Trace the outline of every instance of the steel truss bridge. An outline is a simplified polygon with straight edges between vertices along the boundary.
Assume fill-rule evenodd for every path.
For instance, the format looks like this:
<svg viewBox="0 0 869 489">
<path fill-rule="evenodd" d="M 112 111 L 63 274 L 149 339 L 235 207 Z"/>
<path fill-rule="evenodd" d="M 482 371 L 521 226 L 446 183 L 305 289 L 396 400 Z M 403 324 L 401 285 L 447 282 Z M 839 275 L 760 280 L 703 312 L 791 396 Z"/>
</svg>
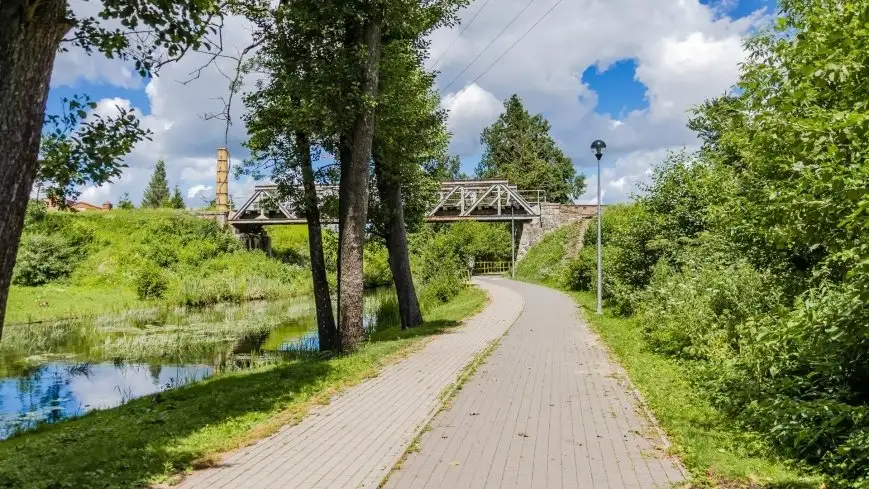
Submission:
<svg viewBox="0 0 869 489">
<path fill-rule="evenodd" d="M 529 221 L 540 216 L 541 204 L 545 202 L 545 196 L 542 190 L 520 190 L 506 180 L 493 180 L 462 180 L 441 182 L 434 205 L 427 213 L 425 219 L 430 222 L 450 222 L 466 220 L 487 221 Z M 238 229 L 255 228 L 264 225 L 293 224 L 305 224 L 306 220 L 304 214 L 293 202 L 277 200 L 277 185 L 257 185 L 253 193 L 238 210 L 229 212 L 228 223 Z M 329 199 L 337 199 L 338 186 L 317 186 L 317 193 L 321 203 Z M 324 224 L 335 223 L 328 219 L 324 219 Z"/>
</svg>

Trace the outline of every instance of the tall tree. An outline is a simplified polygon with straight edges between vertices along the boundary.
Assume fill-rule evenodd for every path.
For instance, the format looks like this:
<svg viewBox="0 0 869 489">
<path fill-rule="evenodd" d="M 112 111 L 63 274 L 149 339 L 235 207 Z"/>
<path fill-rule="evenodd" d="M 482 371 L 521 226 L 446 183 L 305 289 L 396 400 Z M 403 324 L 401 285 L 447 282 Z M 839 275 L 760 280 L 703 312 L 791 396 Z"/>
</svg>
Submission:
<svg viewBox="0 0 869 489">
<path fill-rule="evenodd" d="M 174 209 L 185 209 L 185 205 L 183 197 L 179 187 L 175 185 L 173 193 L 167 204 L 168 207 Z"/>
<path fill-rule="evenodd" d="M 375 121 L 375 102 L 379 91 L 379 66 L 382 47 L 383 18 L 380 12 L 369 12 L 360 29 L 354 26 L 348 29 L 348 33 L 361 29 L 361 38 L 357 40 L 350 34 L 347 49 L 352 50 L 355 43 L 365 54 L 359 64 L 361 75 L 358 81 L 361 88 L 361 102 L 352 126 L 352 132 L 345 136 L 348 148 L 341 159 L 341 174 L 339 186 L 339 218 L 338 311 L 339 317 L 338 340 L 339 351 L 349 351 L 355 349 L 362 342 L 364 333 L 363 318 L 364 295 L 363 253 L 369 196 L 368 180 Z M 354 13 L 350 23 L 356 23 Z"/>
<path fill-rule="evenodd" d="M 148 186 L 144 191 L 143 198 L 141 205 L 142 208 L 158 208 L 165 207 L 169 204 L 170 196 L 164 161 L 158 160 Z"/>
<path fill-rule="evenodd" d="M 461 158 L 457 155 L 449 155 L 445 154 L 424 163 L 423 167 L 428 175 L 438 181 L 461 180 L 469 178 L 461 170 Z"/>
<path fill-rule="evenodd" d="M 447 0 L 435 2 L 421 2 L 414 0 L 389 0 L 373 5 L 366 1 L 345 18 L 345 51 L 351 56 L 349 66 L 357 66 L 354 72 L 362 75 L 353 80 L 351 76 L 349 89 L 359 93 L 350 132 L 342 134 L 339 138 L 339 160 L 341 164 L 341 178 L 339 194 L 339 348 L 343 351 L 353 349 L 361 342 L 363 335 L 362 311 L 363 287 L 362 258 L 368 203 L 368 180 L 375 133 L 376 104 L 380 102 L 380 93 L 387 89 L 380 84 L 380 60 L 383 47 L 395 42 L 408 42 L 417 49 L 420 64 L 427 50 L 425 36 L 440 26 L 455 23 L 457 9 L 467 4 L 467 0 Z"/>
<path fill-rule="evenodd" d="M 134 206 L 127 192 L 125 192 L 121 197 L 118 202 L 118 209 L 129 210 L 134 209 Z"/>
<path fill-rule="evenodd" d="M 571 161 L 557 145 L 549 133 L 551 126 L 542 114 L 532 115 L 525 109 L 518 95 L 514 94 L 504 104 L 505 110 L 493 124 L 485 128 L 481 136 L 481 142 L 484 146 L 483 156 L 476 170 L 477 176 L 483 178 L 505 178 L 523 190 L 543 190 L 548 201 L 566 203 L 582 194 L 585 187 L 584 175 L 578 175 Z"/>
<path fill-rule="evenodd" d="M 96 15 L 84 17 L 75 15 L 66 0 L 3 0 L 0 5 L 0 101 L 0 189 L 0 206 L 5 210 L 0 226 L 0 331 L 1 335 L 9 287 L 23 225 L 26 206 L 38 167 L 38 156 L 49 86 L 56 53 L 65 45 L 81 46 L 88 52 L 100 51 L 110 57 L 133 60 L 142 75 L 152 74 L 160 64 L 177 58 L 191 48 L 200 48 L 205 33 L 215 27 L 221 6 L 211 0 L 184 0 L 180 1 L 148 0 L 133 2 L 118 0 L 104 0 Z M 164 53 L 170 58 L 160 60 Z M 113 23 L 119 27 L 107 27 Z"/>
<path fill-rule="evenodd" d="M 279 200 L 291 202 L 305 214 L 308 230 L 309 252 L 318 329 L 319 347 L 321 351 L 333 350 L 337 345 L 337 334 L 327 276 L 318 196 L 316 186 L 318 182 L 330 183 L 322 178 L 329 175 L 316 172 L 313 167 L 312 152 L 316 142 L 328 140 L 330 133 L 327 127 L 332 118 L 328 116 L 328 106 L 319 98 L 321 89 L 329 80 L 320 79 L 326 72 L 325 67 L 335 62 L 335 53 L 318 49 L 318 45 L 326 44 L 327 35 L 321 26 L 329 24 L 333 13 L 312 2 L 302 0 L 282 3 L 276 10 L 255 19 L 264 44 L 252 62 L 258 72 L 267 75 L 257 83 L 257 90 L 245 95 L 245 104 L 250 110 L 244 117 L 249 135 L 246 145 L 251 151 L 251 157 L 244 165 L 245 172 L 255 176 L 267 171 L 277 186 Z"/>
<path fill-rule="evenodd" d="M 454 21 L 456 9 L 466 0 L 451 0 L 435 2 L 419 2 L 415 0 L 351 1 L 292 0 L 280 3 L 273 14 L 257 17 L 260 28 L 273 29 L 285 37 L 283 42 L 290 48 L 280 56 L 290 60 L 284 72 L 285 83 L 298 98 L 285 97 L 285 103 L 308 115 L 291 129 L 305 133 L 316 146 L 334 154 L 340 170 L 339 183 L 338 309 L 337 346 L 338 351 L 348 351 L 357 347 L 363 338 L 363 285 L 362 260 L 368 215 L 370 167 L 378 101 L 381 89 L 380 72 L 383 46 L 399 40 L 411 43 L 423 53 L 427 45 L 423 37 L 441 24 Z M 292 131 L 280 136 L 290 142 L 296 139 Z M 287 23 L 277 29 L 270 19 L 282 20 Z"/>
<path fill-rule="evenodd" d="M 383 90 L 378 107 L 378 118 L 374 142 L 373 160 L 377 194 L 376 205 L 372 205 L 373 213 L 374 231 L 384 239 L 389 255 L 389 264 L 394 280 L 402 328 L 412 327 L 422 323 L 423 319 L 413 280 L 407 243 L 407 227 L 416 228 L 422 223 L 424 213 L 429 206 L 437 183 L 425 170 L 435 161 L 444 159 L 449 137 L 445 125 L 445 112 L 439 109 L 440 101 L 437 91 L 433 89 L 434 75 L 423 71 L 413 47 L 409 43 L 394 41 L 385 47 L 382 67 L 382 82 Z"/>
</svg>

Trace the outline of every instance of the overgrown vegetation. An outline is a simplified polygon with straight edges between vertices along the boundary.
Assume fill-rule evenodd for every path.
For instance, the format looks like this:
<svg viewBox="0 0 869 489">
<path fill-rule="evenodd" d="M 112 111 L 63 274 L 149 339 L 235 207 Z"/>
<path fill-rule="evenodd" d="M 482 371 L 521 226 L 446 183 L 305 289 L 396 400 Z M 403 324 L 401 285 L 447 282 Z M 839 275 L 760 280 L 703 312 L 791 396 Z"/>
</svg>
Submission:
<svg viewBox="0 0 869 489">
<path fill-rule="evenodd" d="M 440 227 L 427 226 L 411 237 L 410 245 L 414 275 L 423 285 L 422 300 L 433 300 L 446 301 L 461 289 L 468 276 L 468 260 L 472 257 L 477 261 L 494 261 L 509 260 L 511 253 L 509 227 L 503 225 L 469 221 L 463 221 Z"/>
<path fill-rule="evenodd" d="M 217 455 L 268 435 L 285 424 L 298 422 L 312 406 L 327 402 L 331 396 L 375 374 L 383 366 L 412 351 L 423 337 L 447 330 L 461 319 L 480 310 L 486 302 L 485 292 L 475 288 L 465 288 L 451 301 L 427 310 L 428 323 L 412 329 L 386 328 L 376 332 L 353 354 L 333 358 L 311 357 L 223 375 L 192 385 L 135 400 L 118 408 L 93 412 L 75 420 L 42 427 L 0 443 L 0 487 L 27 489 L 44 489 L 56 487 L 91 487 L 96 480 L 104 488 L 141 487 L 164 481 L 185 470 L 213 463 Z"/>
<path fill-rule="evenodd" d="M 638 318 L 646 347 L 679 363 L 693 384 L 728 422 L 758 434 L 777 455 L 799 461 L 821 472 L 830 487 L 869 488 L 869 244 L 869 188 L 867 90 L 860 67 L 867 65 L 867 2 L 836 5 L 805 0 L 780 1 L 782 16 L 773 30 L 759 33 L 748 41 L 749 59 L 742 69 L 738 94 L 722 96 L 697 108 L 689 126 L 698 132 L 704 146 L 698 154 L 672 154 L 655 172 L 651 182 L 632 204 L 608 208 L 604 216 L 604 296 L 617 313 Z M 572 287 L 591 291 L 596 287 L 590 246 L 569 267 Z"/>
<path fill-rule="evenodd" d="M 14 276 L 17 286 L 12 288 L 7 319 L 11 323 L 107 312 L 119 308 L 143 307 L 154 301 L 172 305 L 200 306 L 221 302 L 284 297 L 307 293 L 310 289 L 307 270 L 301 262 L 287 263 L 267 257 L 263 252 L 242 250 L 239 241 L 212 222 L 182 212 L 166 210 L 123 210 L 94 213 L 42 212 L 37 204 L 29 214 Z M 69 300 L 76 297 L 85 299 L 81 301 Z"/>
</svg>

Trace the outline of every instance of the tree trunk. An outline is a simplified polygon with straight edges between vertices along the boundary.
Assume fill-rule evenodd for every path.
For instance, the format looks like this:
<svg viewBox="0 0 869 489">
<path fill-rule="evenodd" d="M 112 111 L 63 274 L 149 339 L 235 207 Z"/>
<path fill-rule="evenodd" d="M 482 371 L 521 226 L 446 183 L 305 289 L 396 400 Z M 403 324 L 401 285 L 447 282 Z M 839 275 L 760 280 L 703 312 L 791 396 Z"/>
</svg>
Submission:
<svg viewBox="0 0 869 489">
<path fill-rule="evenodd" d="M 54 61 L 61 39 L 71 26 L 65 17 L 66 0 L 42 0 L 35 9 L 29 10 L 32 3 L 21 0 L 3 0 L 0 4 L 0 209 L 4 210 L 0 223 L 0 336 L 5 318 L 7 298 L 28 202 L 38 164 L 38 154 L 46 107 L 46 102 Z"/>
<path fill-rule="evenodd" d="M 378 191 L 381 203 L 385 211 L 385 226 L 389 265 L 393 276 L 397 298 L 402 330 L 422 324 L 423 319 L 411 272 L 404 213 L 400 177 L 393 169 L 383 162 L 375 149 L 373 159 Z"/>
<path fill-rule="evenodd" d="M 354 124 L 350 160 L 346 166 L 342 160 L 341 182 L 339 193 L 339 262 L 338 266 L 339 294 L 339 351 L 348 352 L 356 348 L 363 339 L 363 250 L 367 218 L 369 165 L 371 154 L 375 115 L 371 102 L 378 94 L 378 72 L 381 49 L 382 20 L 368 18 L 363 31 L 363 42 L 367 50 L 367 56 L 363 65 L 362 93 L 365 100 Z"/>
<path fill-rule="evenodd" d="M 325 260 L 322 243 L 322 232 L 320 218 L 319 204 L 311 159 L 311 143 L 306 133 L 296 131 L 295 136 L 296 151 L 300 161 L 304 194 L 304 208 L 308 229 L 310 259 L 315 300 L 320 352 L 334 349 L 337 342 L 337 334 L 327 279 Z"/>
</svg>

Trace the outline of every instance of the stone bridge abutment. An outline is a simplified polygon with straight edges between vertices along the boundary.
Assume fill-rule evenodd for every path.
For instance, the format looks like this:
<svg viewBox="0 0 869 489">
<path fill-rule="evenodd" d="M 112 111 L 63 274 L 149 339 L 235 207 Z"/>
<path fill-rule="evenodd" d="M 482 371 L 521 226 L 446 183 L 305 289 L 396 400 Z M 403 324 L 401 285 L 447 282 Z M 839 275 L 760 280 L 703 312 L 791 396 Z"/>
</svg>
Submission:
<svg viewBox="0 0 869 489">
<path fill-rule="evenodd" d="M 517 261 L 522 259 L 531 247 L 541 241 L 544 236 L 568 224 L 593 219 L 596 215 L 597 205 L 560 204 L 554 203 L 540 203 L 540 214 L 527 221 L 516 222 L 514 242 L 517 243 L 516 256 Z"/>
</svg>

